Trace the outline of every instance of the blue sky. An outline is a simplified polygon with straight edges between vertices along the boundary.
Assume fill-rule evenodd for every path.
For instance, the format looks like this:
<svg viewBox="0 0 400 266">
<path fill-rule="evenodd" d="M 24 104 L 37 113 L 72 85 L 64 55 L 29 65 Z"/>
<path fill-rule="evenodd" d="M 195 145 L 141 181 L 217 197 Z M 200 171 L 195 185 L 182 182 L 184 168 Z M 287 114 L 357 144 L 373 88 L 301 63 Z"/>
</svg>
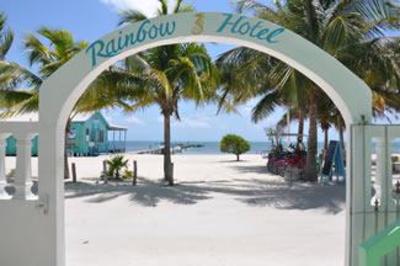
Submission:
<svg viewBox="0 0 400 266">
<path fill-rule="evenodd" d="M 8 22 L 16 34 L 16 39 L 13 47 L 7 59 L 24 65 L 28 64 L 22 46 L 22 41 L 25 35 L 32 32 L 45 25 L 54 28 L 63 28 L 72 32 L 77 39 L 91 42 L 114 30 L 118 21 L 118 12 L 123 8 L 140 8 L 150 16 L 156 4 L 155 0 L 52 0 L 38 0 L 32 1 L 18 0 L 0 1 L 0 10 L 5 12 L 8 17 Z M 268 118 L 256 125 L 250 121 L 250 113 L 255 101 L 239 107 L 239 114 L 224 114 L 216 116 L 216 106 L 209 105 L 198 109 L 190 102 L 181 103 L 181 113 L 182 121 L 173 123 L 172 132 L 173 140 L 177 141 L 196 140 L 205 141 L 218 140 L 227 133 L 234 133 L 239 134 L 250 140 L 257 141 L 266 140 L 264 128 L 273 127 L 282 115 L 282 110 L 278 110 Z M 103 113 L 115 123 L 129 127 L 128 140 L 162 140 L 162 122 L 159 110 L 156 106 L 135 113 L 125 114 L 118 110 L 108 110 Z M 202 11 L 233 12 L 233 7 L 230 0 L 192 0 L 187 3 L 193 3 L 197 10 Z M 231 46 L 208 44 L 207 46 L 212 56 L 216 56 Z M 296 125 L 292 125 L 292 130 L 295 130 Z"/>
</svg>

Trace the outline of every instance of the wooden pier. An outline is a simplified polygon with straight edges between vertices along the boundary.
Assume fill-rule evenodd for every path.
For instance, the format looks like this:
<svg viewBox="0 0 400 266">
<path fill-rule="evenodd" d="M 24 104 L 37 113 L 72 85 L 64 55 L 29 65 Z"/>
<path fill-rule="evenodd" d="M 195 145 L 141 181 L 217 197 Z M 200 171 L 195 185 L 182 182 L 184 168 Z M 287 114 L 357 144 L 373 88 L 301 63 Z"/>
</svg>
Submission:
<svg viewBox="0 0 400 266">
<path fill-rule="evenodd" d="M 171 152 L 172 154 L 181 153 L 186 150 L 188 149 L 195 148 L 200 148 L 205 146 L 201 144 L 176 144 L 171 148 Z M 158 155 L 164 154 L 164 148 L 165 147 L 161 146 L 156 148 L 151 148 L 143 150 L 136 151 L 135 153 L 138 154 L 160 154 Z"/>
</svg>

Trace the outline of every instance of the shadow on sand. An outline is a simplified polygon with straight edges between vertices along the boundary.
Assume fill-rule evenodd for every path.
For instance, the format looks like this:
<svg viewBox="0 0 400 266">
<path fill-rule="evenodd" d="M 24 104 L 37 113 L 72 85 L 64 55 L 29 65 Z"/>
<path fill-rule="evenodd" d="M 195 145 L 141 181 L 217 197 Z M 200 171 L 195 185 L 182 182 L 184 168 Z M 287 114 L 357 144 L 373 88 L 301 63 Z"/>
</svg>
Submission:
<svg viewBox="0 0 400 266">
<path fill-rule="evenodd" d="M 294 209 L 301 210 L 320 209 L 328 213 L 335 214 L 341 212 L 345 206 L 345 190 L 344 186 L 324 186 L 313 184 L 299 183 L 295 183 L 291 186 L 284 182 L 278 180 L 274 181 L 258 179 L 237 179 L 229 180 L 181 182 L 173 187 L 162 186 L 159 182 L 152 181 L 144 178 L 140 178 L 137 186 L 134 187 L 127 183 L 101 184 L 82 182 L 74 184 L 72 183 L 66 183 L 66 198 L 69 199 L 80 197 L 87 197 L 87 202 L 94 203 L 99 203 L 111 200 L 123 196 L 128 196 L 131 201 L 142 206 L 155 207 L 162 201 L 168 201 L 177 204 L 184 204 L 188 205 L 195 204 L 201 201 L 213 198 L 214 193 L 219 193 L 231 196 L 234 199 L 250 206 L 259 207 L 271 207 L 279 209 Z M 265 166 L 263 169 L 255 167 L 243 167 L 237 166 L 239 170 L 244 172 L 253 171 L 265 171 Z"/>
</svg>

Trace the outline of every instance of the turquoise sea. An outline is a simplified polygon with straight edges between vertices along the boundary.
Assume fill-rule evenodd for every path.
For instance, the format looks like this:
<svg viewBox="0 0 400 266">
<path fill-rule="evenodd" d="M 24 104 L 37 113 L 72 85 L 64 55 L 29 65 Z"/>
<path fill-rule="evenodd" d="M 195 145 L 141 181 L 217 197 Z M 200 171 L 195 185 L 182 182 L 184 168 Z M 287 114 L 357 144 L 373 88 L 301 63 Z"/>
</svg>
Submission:
<svg viewBox="0 0 400 266">
<path fill-rule="evenodd" d="M 182 152 L 185 154 L 221 154 L 219 147 L 219 142 L 215 141 L 182 141 L 180 142 L 173 142 L 172 145 L 183 144 L 187 144 L 202 145 L 202 147 L 196 148 L 187 149 Z M 158 148 L 162 142 L 160 141 L 127 141 L 126 146 L 128 152 L 135 152 L 143 150 Z M 267 141 L 263 142 L 259 141 L 250 141 L 251 148 L 248 154 L 259 154 L 267 152 L 271 149 L 271 144 Z M 319 144 L 319 149 L 322 149 L 322 143 Z"/>
<path fill-rule="evenodd" d="M 182 141 L 180 142 L 173 142 L 173 145 L 180 144 L 193 144 L 204 145 L 199 148 L 193 148 L 184 150 L 183 154 L 221 154 L 219 147 L 219 142 L 215 141 Z M 136 152 L 142 150 L 158 148 L 161 145 L 162 141 L 127 141 L 126 146 L 127 148 L 127 152 Z M 258 141 L 250 142 L 251 150 L 247 153 L 252 154 L 257 154 L 264 153 L 270 150 L 271 146 L 270 142 L 267 141 L 263 142 Z M 400 142 L 394 142 L 392 148 L 393 152 L 400 153 Z M 323 145 L 322 143 L 319 143 L 319 150 L 321 150 Z"/>
<path fill-rule="evenodd" d="M 220 154 L 219 147 L 219 142 L 213 142 L 191 141 L 183 141 L 181 142 L 173 142 L 173 145 L 180 144 L 186 144 L 203 145 L 203 147 L 187 149 L 182 153 L 187 154 Z M 159 147 L 161 144 L 161 142 L 153 141 L 127 141 L 126 146 L 128 152 L 134 152 Z M 248 153 L 255 154 L 259 154 L 266 151 L 270 149 L 270 144 L 266 142 L 251 142 L 251 149 Z"/>
</svg>

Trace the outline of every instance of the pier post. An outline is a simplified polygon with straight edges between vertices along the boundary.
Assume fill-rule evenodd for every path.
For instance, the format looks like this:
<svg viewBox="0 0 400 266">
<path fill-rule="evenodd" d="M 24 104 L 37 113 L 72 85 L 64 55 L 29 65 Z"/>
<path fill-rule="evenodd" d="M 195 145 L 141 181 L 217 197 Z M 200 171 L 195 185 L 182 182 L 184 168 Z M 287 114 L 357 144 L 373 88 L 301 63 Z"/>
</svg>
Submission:
<svg viewBox="0 0 400 266">
<path fill-rule="evenodd" d="M 73 183 L 77 183 L 77 177 L 76 168 L 76 164 L 74 163 L 73 162 L 71 166 L 72 174 L 72 181 Z"/>
<path fill-rule="evenodd" d="M 133 176 L 132 185 L 135 186 L 136 186 L 137 182 L 137 162 L 135 159 L 133 162 Z"/>
</svg>

